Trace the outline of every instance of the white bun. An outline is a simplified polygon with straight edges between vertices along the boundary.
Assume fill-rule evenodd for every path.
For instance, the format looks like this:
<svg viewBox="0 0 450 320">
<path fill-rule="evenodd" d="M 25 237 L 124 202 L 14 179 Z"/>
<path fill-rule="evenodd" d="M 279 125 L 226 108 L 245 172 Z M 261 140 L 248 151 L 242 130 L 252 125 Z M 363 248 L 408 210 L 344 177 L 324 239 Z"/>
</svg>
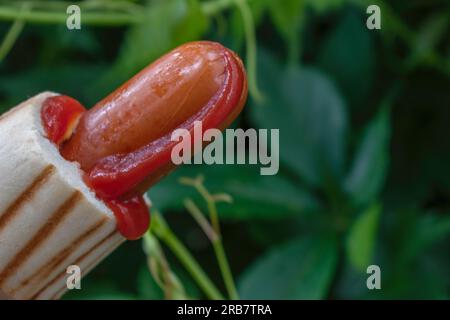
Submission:
<svg viewBox="0 0 450 320">
<path fill-rule="evenodd" d="M 44 92 L 26 101 L 0 117 L 0 297 L 12 299 L 58 299 L 67 289 L 66 281 L 70 275 L 66 271 L 69 266 L 76 265 L 80 267 L 83 276 L 121 243 L 125 240 L 116 230 L 116 223 L 113 214 L 82 181 L 81 172 L 76 164 L 63 159 L 54 145 L 45 138 L 40 116 L 41 103 L 48 97 L 56 94 L 49 92 Z"/>
</svg>

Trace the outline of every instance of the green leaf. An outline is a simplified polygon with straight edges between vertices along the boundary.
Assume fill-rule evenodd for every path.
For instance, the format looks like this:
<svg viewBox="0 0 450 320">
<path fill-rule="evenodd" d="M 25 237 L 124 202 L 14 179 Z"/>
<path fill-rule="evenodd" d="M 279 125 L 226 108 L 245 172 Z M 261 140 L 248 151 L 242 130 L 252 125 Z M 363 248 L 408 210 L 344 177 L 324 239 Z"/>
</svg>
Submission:
<svg viewBox="0 0 450 320">
<path fill-rule="evenodd" d="M 413 67 L 422 62 L 422 61 L 434 63 L 433 61 L 436 57 L 434 51 L 439 42 L 448 30 L 449 19 L 448 16 L 448 12 L 436 14 L 426 20 L 421 26 L 418 32 L 412 49 L 407 61 L 408 67 Z"/>
<path fill-rule="evenodd" d="M 294 144 L 290 146 L 290 151 L 297 156 L 301 157 L 300 152 L 309 153 L 305 158 L 308 167 L 316 167 L 315 173 L 319 175 L 321 167 L 331 171 L 336 175 L 340 175 L 344 161 L 347 124 L 347 117 L 345 105 L 338 92 L 325 76 L 316 70 L 306 68 L 302 69 L 292 68 L 287 71 L 281 81 L 281 93 L 285 101 L 291 109 L 287 114 L 293 115 L 292 120 L 299 120 L 295 125 L 298 129 L 289 133 L 300 143 L 297 149 Z M 290 162 L 295 161 L 295 158 L 289 157 Z M 302 172 L 306 174 L 306 167 Z"/>
<path fill-rule="evenodd" d="M 431 213 L 420 214 L 415 211 L 411 214 L 407 214 L 403 219 L 399 220 L 398 224 L 403 224 L 398 226 L 399 230 L 394 230 L 399 236 L 398 241 L 401 247 L 401 254 L 397 256 L 403 263 L 408 263 L 424 255 L 432 247 L 450 235 L 450 216 L 442 216 Z M 411 242 L 410 235 L 414 235 L 414 241 Z M 403 222 L 406 218 L 407 222 Z"/>
<path fill-rule="evenodd" d="M 207 19 L 201 10 L 197 0 L 166 0 L 162 1 L 151 1 L 146 9 L 144 22 L 130 28 L 127 32 L 118 57 L 112 69 L 104 77 L 102 81 L 99 85 L 101 90 L 107 91 L 121 83 L 148 64 L 176 46 L 186 42 L 198 39 L 207 28 Z"/>
<path fill-rule="evenodd" d="M 388 108 L 383 106 L 376 116 L 368 126 L 362 138 L 361 143 L 356 153 L 349 173 L 344 183 L 345 190 L 349 193 L 355 204 L 363 204 L 372 201 L 376 198 L 384 184 L 387 173 L 389 158 L 389 148 L 390 128 L 389 113 Z"/>
<path fill-rule="evenodd" d="M 82 290 L 72 290 L 67 293 L 63 298 L 65 300 L 135 300 L 136 298 L 134 295 L 128 292 L 125 292 L 117 288 L 117 286 L 112 283 L 104 281 L 93 281 L 88 284 L 90 285 L 85 285 L 85 282 L 82 281 Z"/>
<path fill-rule="evenodd" d="M 359 271 L 364 272 L 371 262 L 376 242 L 376 235 L 378 228 L 381 211 L 381 207 L 378 203 L 371 206 L 356 219 L 349 232 L 346 243 L 346 249 L 348 258 L 351 264 Z"/>
<path fill-rule="evenodd" d="M 427 214 L 420 219 L 417 226 L 418 230 L 417 237 L 414 247 L 414 251 L 416 256 L 420 253 L 424 251 L 436 243 L 444 239 L 450 235 L 450 216 L 442 216 Z"/>
<path fill-rule="evenodd" d="M 236 6 L 232 12 L 229 20 L 229 24 L 231 36 L 233 43 L 233 48 L 241 48 L 243 42 L 245 33 L 241 10 Z M 248 3 L 250 9 L 253 17 L 255 28 L 259 26 L 261 23 L 273 0 L 259 0 L 257 1 L 252 1 Z"/>
<path fill-rule="evenodd" d="M 339 93 L 327 77 L 314 68 L 306 68 L 292 67 L 285 70 L 277 70 L 278 64 L 268 55 L 262 57 L 260 70 L 262 89 L 269 93 L 267 101 L 264 105 L 256 105 L 252 107 L 251 114 L 253 121 L 261 128 L 280 128 L 280 156 L 282 161 L 297 172 L 308 184 L 315 186 L 324 186 L 332 179 L 337 179 L 341 176 L 345 159 L 347 126 L 347 117 L 346 106 Z"/>
<path fill-rule="evenodd" d="M 291 34 L 293 32 L 298 32 L 297 28 L 299 27 L 301 16 L 301 12 L 303 8 L 304 0 L 285 0 L 281 1 L 271 2 L 270 11 L 272 19 L 276 27 L 280 32 L 282 34 L 286 36 Z"/>
<path fill-rule="evenodd" d="M 320 13 L 323 13 L 327 11 L 334 10 L 341 7 L 345 2 L 347 0 L 305 0 L 306 4 L 311 7 L 315 10 Z"/>
<path fill-rule="evenodd" d="M 383 282 L 385 279 L 385 275 L 386 274 L 382 273 L 382 290 L 368 290 L 366 282 L 369 275 L 365 272 L 360 272 L 360 270 L 356 270 L 352 264 L 348 260 L 344 260 L 340 268 L 339 276 L 333 288 L 333 298 L 340 300 L 347 299 L 355 299 L 374 298 L 370 296 L 377 294 L 373 291 L 382 291 L 384 296 L 385 287 Z M 384 264 L 380 263 L 380 266 L 383 271 L 386 266 Z"/>
<path fill-rule="evenodd" d="M 244 273 L 239 282 L 239 291 L 242 299 L 319 299 L 326 298 L 332 278 L 336 270 L 337 264 L 337 252 L 336 239 L 328 235 L 319 236 L 303 236 L 295 239 L 285 244 L 275 247 L 252 264 Z"/>
<path fill-rule="evenodd" d="M 341 19 L 326 38 L 321 47 L 318 59 L 318 65 L 333 78 L 348 100 L 351 106 L 356 107 L 363 107 L 366 103 L 366 99 L 373 84 L 375 72 L 375 43 L 369 30 L 363 26 L 364 18 L 360 14 L 353 11 L 348 11 Z"/>
<path fill-rule="evenodd" d="M 159 56 L 172 47 L 172 40 L 171 33 L 178 23 L 186 14 L 186 7 L 183 1 L 172 0 L 164 2 L 157 2 L 149 6 L 146 10 L 146 18 L 143 23 L 129 29 L 125 38 L 117 61 L 116 66 L 124 70 L 129 70 L 129 72 L 141 68 Z"/>
<path fill-rule="evenodd" d="M 260 176 L 258 166 L 230 165 L 199 166 L 194 165 L 187 165 L 180 168 L 155 186 L 148 192 L 154 206 L 163 211 L 184 208 L 183 201 L 186 197 L 198 198 L 197 192 L 193 188 L 179 184 L 179 178 L 184 176 L 195 177 L 200 174 L 204 175 L 206 188 L 212 193 L 229 193 L 234 199 L 233 204 L 220 204 L 219 213 L 222 218 L 239 219 L 250 219 L 254 218 L 267 219 L 280 219 L 287 216 L 310 212 L 317 209 L 319 205 L 314 197 L 305 190 L 291 183 L 279 174 L 274 176 Z"/>
<path fill-rule="evenodd" d="M 147 267 L 142 267 L 138 275 L 137 279 L 137 283 L 138 295 L 140 299 L 159 300 L 164 298 L 163 292 L 151 275 Z"/>
<path fill-rule="evenodd" d="M 270 12 L 271 18 L 276 28 L 284 38 L 289 47 L 290 53 L 292 59 L 297 59 L 298 52 L 300 28 L 304 19 L 304 0 L 286 0 L 282 1 L 271 1 Z"/>
<path fill-rule="evenodd" d="M 181 21 L 176 25 L 175 29 L 172 34 L 174 43 L 179 44 L 197 39 L 208 29 L 209 21 L 202 10 L 201 6 L 198 0 L 184 0 L 187 4 L 187 12 Z"/>
<path fill-rule="evenodd" d="M 86 26 L 83 26 L 83 32 L 67 32 L 67 26 L 65 24 L 51 27 L 52 32 L 42 32 L 42 36 L 45 42 L 43 51 L 50 56 L 48 60 L 45 60 L 49 63 L 54 63 L 55 57 L 60 57 L 66 61 L 77 58 L 76 54 L 80 54 L 80 52 L 87 53 L 93 56 L 100 56 L 102 46 L 95 37 L 94 28 Z M 58 52 L 47 52 L 50 50 L 54 50 Z"/>
<path fill-rule="evenodd" d="M 75 97 L 81 102 L 87 106 L 100 97 L 96 96 L 92 97 L 86 90 L 95 80 L 95 74 L 104 72 L 105 68 L 103 65 L 81 64 L 72 64 L 55 67 L 37 67 L 21 73 L 17 73 L 13 75 L 0 75 L 0 93 L 4 98 L 0 103 L 0 112 L 12 107 L 26 98 L 44 91 L 50 90 Z"/>
<path fill-rule="evenodd" d="M 382 290 L 382 298 L 387 299 L 448 299 L 450 282 L 450 257 L 448 253 L 448 246 L 450 238 L 450 217 L 449 212 L 425 212 L 419 208 L 407 206 L 398 208 L 386 215 L 386 230 L 383 230 L 383 241 L 379 242 L 380 249 L 384 256 L 383 268 L 387 271 L 385 285 Z"/>
</svg>

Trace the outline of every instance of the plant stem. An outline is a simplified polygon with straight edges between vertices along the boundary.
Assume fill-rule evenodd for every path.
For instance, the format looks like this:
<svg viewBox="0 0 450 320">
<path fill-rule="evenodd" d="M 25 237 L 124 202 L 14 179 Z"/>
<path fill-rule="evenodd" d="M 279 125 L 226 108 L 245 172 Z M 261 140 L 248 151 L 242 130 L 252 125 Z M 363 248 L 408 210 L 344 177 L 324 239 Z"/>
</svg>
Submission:
<svg viewBox="0 0 450 320">
<path fill-rule="evenodd" d="M 215 232 L 219 237 L 221 236 L 221 232 L 218 214 L 216 205 L 214 199 L 202 183 L 198 183 L 195 187 L 196 187 L 198 192 L 200 193 L 207 203 L 209 215 L 210 215 L 211 223 Z"/>
<path fill-rule="evenodd" d="M 231 300 L 239 300 L 239 298 L 230 267 L 226 256 L 221 238 L 217 237 L 212 243 L 213 247 L 224 281 L 227 291 L 229 295 Z"/>
<path fill-rule="evenodd" d="M 14 22 L 5 37 L 0 46 L 0 62 L 2 62 L 4 58 L 5 58 L 12 48 L 17 39 L 22 31 L 25 25 L 24 21 L 19 16 Z"/>
<path fill-rule="evenodd" d="M 114 2 L 110 3 L 98 1 L 85 1 L 78 4 L 82 10 L 82 22 L 87 25 L 112 26 L 128 25 L 142 22 L 144 18 L 140 13 L 142 7 L 137 4 L 125 2 Z M 74 3 L 68 2 L 56 2 L 46 1 L 38 2 L 28 1 L 22 3 L 35 7 L 35 10 L 28 12 L 21 17 L 25 22 L 37 24 L 58 24 L 65 23 L 68 16 L 64 9 Z M 222 11 L 227 9 L 233 5 L 235 0 L 216 0 L 202 3 L 201 8 L 205 15 L 212 16 L 217 14 Z M 20 14 L 20 7 L 13 5 L 0 5 L 0 20 L 9 21 L 15 21 Z M 125 12 L 84 12 L 91 9 L 120 9 Z"/>
<path fill-rule="evenodd" d="M 237 291 L 228 261 L 224 250 L 218 215 L 217 208 L 215 201 L 213 201 L 211 195 L 207 199 L 208 209 L 214 230 L 218 236 L 214 238 L 212 242 L 215 254 L 218 261 L 219 267 L 221 271 L 223 279 L 229 295 L 232 300 L 238 300 L 239 298 Z"/>
<path fill-rule="evenodd" d="M 186 178 L 182 179 L 182 183 L 193 186 L 201 195 L 206 201 L 212 226 L 212 230 L 207 221 L 203 220 L 204 215 L 192 200 L 188 199 L 184 202 L 187 210 L 193 217 L 204 231 L 210 240 L 212 244 L 229 297 L 234 300 L 238 300 L 239 298 L 235 284 L 222 242 L 222 238 L 219 221 L 216 201 L 203 184 L 203 177 L 200 176 L 194 179 Z"/>
<path fill-rule="evenodd" d="M 191 199 L 186 199 L 184 203 L 188 211 L 198 223 L 210 240 L 212 244 L 226 288 L 230 298 L 234 300 L 238 300 L 239 298 L 234 281 L 224 249 L 220 233 L 220 229 L 217 227 L 211 227 L 201 211 L 195 204 Z M 208 203 L 208 208 L 214 207 L 215 214 L 217 217 L 217 210 L 214 201 L 212 202 L 212 206 L 209 205 L 211 197 L 208 192 L 205 198 Z M 213 214 L 210 208 L 210 215 L 212 218 Z"/>
<path fill-rule="evenodd" d="M 234 5 L 234 0 L 217 0 L 213 1 L 207 1 L 202 3 L 202 9 L 205 14 L 209 16 L 214 15 L 222 11 L 227 9 L 233 5 Z"/>
<path fill-rule="evenodd" d="M 200 210 L 191 199 L 187 199 L 183 202 L 188 212 L 192 215 L 194 219 L 197 223 L 202 229 L 210 241 L 213 242 L 218 238 L 218 234 L 216 233 L 214 229 L 208 221 Z"/>
<path fill-rule="evenodd" d="M 20 10 L 21 9 L 4 6 L 0 6 L 0 20 L 15 20 L 20 14 L 23 21 L 31 23 L 42 24 L 56 24 L 65 23 L 68 16 L 64 10 L 64 12 L 54 11 L 39 11 L 35 10 L 26 12 L 21 15 Z M 88 25 L 115 26 L 134 24 L 142 21 L 142 17 L 139 15 L 126 13 L 112 12 L 108 13 L 84 12 L 81 19 L 83 24 Z"/>
<path fill-rule="evenodd" d="M 154 213 L 153 216 L 153 229 L 155 233 L 171 250 L 180 261 L 209 299 L 222 300 L 225 298 L 215 286 L 195 259 L 181 242 L 175 235 L 164 220 L 161 215 Z"/>
<path fill-rule="evenodd" d="M 260 91 L 257 84 L 257 52 L 256 35 L 252 12 L 246 0 L 234 0 L 235 3 L 239 10 L 241 14 L 244 26 L 245 35 L 246 39 L 246 58 L 248 74 L 249 81 L 248 82 L 249 90 L 252 96 L 257 102 L 261 103 L 264 99 L 263 95 Z"/>
</svg>

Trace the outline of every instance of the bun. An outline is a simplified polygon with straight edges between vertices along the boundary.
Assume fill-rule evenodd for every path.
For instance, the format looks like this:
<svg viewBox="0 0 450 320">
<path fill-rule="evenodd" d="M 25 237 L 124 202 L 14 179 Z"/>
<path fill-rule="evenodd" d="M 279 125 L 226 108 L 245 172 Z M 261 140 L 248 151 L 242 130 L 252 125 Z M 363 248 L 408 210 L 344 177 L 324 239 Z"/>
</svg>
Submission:
<svg viewBox="0 0 450 320">
<path fill-rule="evenodd" d="M 60 156 L 58 148 L 45 138 L 40 116 L 40 110 L 44 99 L 57 94 L 50 92 L 44 92 L 24 102 L 0 117 L 0 294 L 10 299 L 58 299 L 67 289 L 66 281 L 70 274 L 65 273 L 69 265 L 79 265 L 83 276 L 125 240 L 116 229 L 116 222 L 112 211 L 83 183 L 81 171 L 76 163 L 69 162 Z"/>
</svg>

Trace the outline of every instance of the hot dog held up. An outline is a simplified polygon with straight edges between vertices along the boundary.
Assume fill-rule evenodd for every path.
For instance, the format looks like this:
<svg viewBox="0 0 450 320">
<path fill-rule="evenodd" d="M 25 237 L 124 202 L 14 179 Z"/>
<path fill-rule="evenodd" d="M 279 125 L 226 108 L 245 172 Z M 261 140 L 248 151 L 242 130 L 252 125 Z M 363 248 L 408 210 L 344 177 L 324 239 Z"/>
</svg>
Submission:
<svg viewBox="0 0 450 320">
<path fill-rule="evenodd" d="M 244 66 L 237 54 L 217 43 L 203 41 L 184 44 L 159 58 L 90 109 L 86 108 L 78 101 L 61 93 L 43 92 L 23 102 L 0 117 L 0 170 L 2 177 L 0 188 L 0 296 L 10 299 L 58 299 L 66 292 L 65 271 L 69 265 L 79 265 L 85 275 L 124 241 L 139 239 L 148 229 L 150 222 L 149 207 L 143 196 L 147 190 L 179 165 L 185 163 L 199 163 L 198 157 L 210 142 L 213 149 L 206 149 L 206 154 L 215 156 L 203 159 L 206 164 L 229 163 L 227 156 L 219 160 L 221 134 L 236 118 L 244 107 L 247 97 L 247 80 Z M 267 152 L 268 132 L 259 132 L 259 145 L 256 132 L 241 131 L 237 134 L 225 133 L 238 141 L 238 151 L 248 141 L 253 151 L 252 142 L 260 152 L 249 152 L 249 163 L 255 163 L 258 157 L 261 164 L 268 165 L 265 175 L 277 172 L 278 132 L 271 132 L 271 153 Z M 238 154 L 236 163 L 242 163 L 242 156 Z"/>
</svg>

